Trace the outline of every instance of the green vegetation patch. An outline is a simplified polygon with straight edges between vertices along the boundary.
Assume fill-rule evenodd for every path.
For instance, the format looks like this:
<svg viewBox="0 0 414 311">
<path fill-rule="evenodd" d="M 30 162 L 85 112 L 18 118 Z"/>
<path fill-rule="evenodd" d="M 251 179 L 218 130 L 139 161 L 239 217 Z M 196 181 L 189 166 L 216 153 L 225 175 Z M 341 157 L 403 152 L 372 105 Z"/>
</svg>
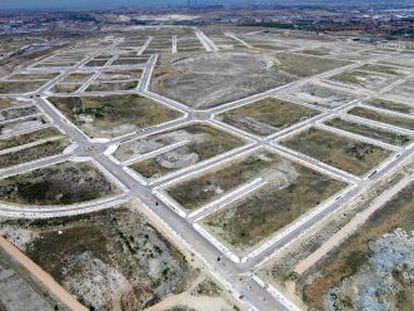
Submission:
<svg viewBox="0 0 414 311">
<path fill-rule="evenodd" d="M 280 229 L 284 227 L 340 190 L 344 188 L 345 184 L 300 165 L 284 160 L 284 165 L 274 170 L 268 184 L 261 188 L 253 194 L 249 195 L 223 210 L 215 213 L 203 221 L 204 226 L 227 244 L 239 251 L 243 251 L 248 247 L 252 247 L 267 238 Z"/>
<path fill-rule="evenodd" d="M 363 136 L 375 139 L 382 141 L 386 143 L 397 145 L 406 145 L 414 140 L 413 136 L 406 135 L 391 131 L 384 130 L 363 124 L 346 121 L 339 118 L 336 118 L 325 123 L 327 125 L 331 126 Z"/>
<path fill-rule="evenodd" d="M 219 118 L 222 121 L 236 127 L 249 132 L 263 136 L 269 135 L 277 131 L 303 120 L 310 118 L 319 114 L 318 111 L 282 100 L 273 98 L 269 98 L 258 101 L 254 103 L 224 112 Z"/>
<path fill-rule="evenodd" d="M 66 147 L 70 145 L 69 141 L 65 139 L 61 139 L 54 141 L 50 141 L 43 144 L 13 152 L 1 155 L 0 156 L 0 168 L 4 168 L 29 162 L 56 155 L 61 153 Z"/>
<path fill-rule="evenodd" d="M 49 98 L 50 102 L 54 104 L 62 113 L 83 130 L 91 137 L 105 137 L 110 138 L 118 136 L 144 128 L 170 121 L 179 117 L 181 113 L 144 97 L 137 95 L 109 95 L 98 97 L 64 97 L 66 98 L 53 97 Z"/>
<path fill-rule="evenodd" d="M 92 200 L 112 194 L 119 193 L 119 190 L 110 182 L 106 178 L 97 168 L 87 163 L 80 163 L 64 162 L 29 172 L 13 176 L 0 180 L 0 200 L 14 203 L 36 205 L 64 205 L 77 203 Z"/>
<path fill-rule="evenodd" d="M 315 128 L 312 128 L 307 131 L 291 137 L 286 140 L 281 142 L 282 145 L 310 156 L 328 164 L 356 175 L 363 175 L 389 157 L 391 152 L 370 144 L 342 136 L 337 135 L 333 133 Z"/>
<path fill-rule="evenodd" d="M 371 120 L 388 124 L 412 130 L 414 130 L 414 118 L 410 119 L 411 118 L 406 118 L 395 116 L 394 115 L 381 113 L 376 111 L 360 107 L 356 107 L 347 112 L 348 114 L 353 115 Z"/>
</svg>

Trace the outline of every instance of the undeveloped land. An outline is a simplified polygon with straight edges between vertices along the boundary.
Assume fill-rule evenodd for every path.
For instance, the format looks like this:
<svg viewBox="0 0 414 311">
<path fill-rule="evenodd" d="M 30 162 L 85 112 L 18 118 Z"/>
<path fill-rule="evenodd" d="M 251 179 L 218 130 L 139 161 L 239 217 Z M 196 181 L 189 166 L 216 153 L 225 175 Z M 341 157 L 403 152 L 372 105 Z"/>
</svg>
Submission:
<svg viewBox="0 0 414 311">
<path fill-rule="evenodd" d="M 282 129 L 300 121 L 310 118 L 319 114 L 319 112 L 315 110 L 299 105 L 294 104 L 286 101 L 274 98 L 269 98 L 228 111 L 219 116 L 219 120 L 246 131 L 262 136 L 270 135 Z"/>
<path fill-rule="evenodd" d="M 155 69 L 151 89 L 156 92 L 184 103 L 194 108 L 205 109 L 261 92 L 286 84 L 296 79 L 329 70 L 346 64 L 336 60 L 329 60 L 291 54 L 279 54 L 275 55 L 245 52 L 219 52 L 214 54 L 182 55 L 169 59 L 165 57 L 161 59 L 162 66 Z"/>
<path fill-rule="evenodd" d="M 336 75 L 330 78 L 330 80 L 335 81 L 352 86 L 365 88 L 369 90 L 379 90 L 389 85 L 393 82 L 396 81 L 397 77 L 374 72 L 370 72 L 358 70 L 354 70 L 352 71 L 346 71 Z"/>
<path fill-rule="evenodd" d="M 375 139 L 382 141 L 386 143 L 398 145 L 406 145 L 414 140 L 414 136 L 411 136 L 395 132 L 369 126 L 359 123 L 350 122 L 339 118 L 336 118 L 325 123 L 327 125 L 331 126 L 347 131 L 360 135 Z"/>
<path fill-rule="evenodd" d="M 344 183 L 305 167 L 289 161 L 281 159 L 269 172 L 268 183 L 255 192 L 220 211 L 213 214 L 203 221 L 203 225 L 217 237 L 238 251 L 246 251 L 246 248 L 252 247 L 295 220 L 345 187 Z"/>
<path fill-rule="evenodd" d="M 0 155 L 0 168 L 4 168 L 12 166 L 21 164 L 27 162 L 33 161 L 52 156 L 57 155 L 63 152 L 65 148 L 69 146 L 71 142 L 66 139 L 58 139 L 60 140 L 49 141 L 42 144 L 23 149 L 9 153 L 7 153 Z"/>
<path fill-rule="evenodd" d="M 13 107 L 9 109 L 0 111 L 0 122 L 2 121 L 6 121 L 27 116 L 38 113 L 40 113 L 39 109 L 34 106 L 30 106 L 26 107 Z"/>
<path fill-rule="evenodd" d="M 0 82 L 0 94 L 15 94 L 33 92 L 40 88 L 45 82 Z"/>
<path fill-rule="evenodd" d="M 59 205 L 72 204 L 99 198 L 103 196 L 119 193 L 119 191 L 114 184 L 106 179 L 106 178 L 97 168 L 90 164 L 86 163 L 79 163 L 65 162 L 17 175 L 0 180 L 0 196 L 1 200 L 13 203 L 36 205 Z"/>
<path fill-rule="evenodd" d="M 176 201 L 182 205 L 186 210 L 193 210 L 215 200 L 228 193 L 240 186 L 256 178 L 263 178 L 270 181 L 272 177 L 276 178 L 278 170 L 281 170 L 282 158 L 264 150 L 259 150 L 247 156 L 234 160 L 202 174 L 179 183 L 167 189 L 167 193 Z"/>
<path fill-rule="evenodd" d="M 181 113 L 144 97 L 136 95 L 112 95 L 114 96 L 91 97 L 68 97 L 64 98 L 54 97 L 48 98 L 62 113 L 83 130 L 91 137 L 101 137 L 110 138 L 136 131 L 139 129 L 152 126 L 178 118 Z"/>
<path fill-rule="evenodd" d="M 300 133 L 281 142 L 285 146 L 310 156 L 328 164 L 356 175 L 363 175 L 385 160 L 392 153 L 379 147 L 367 143 L 342 136 L 323 130 L 312 127 L 304 133 Z"/>
<path fill-rule="evenodd" d="M 372 110 L 360 107 L 356 107 L 347 112 L 348 114 L 353 115 L 364 118 L 387 124 L 393 125 L 399 127 L 406 128 L 414 131 L 414 118 L 406 118 L 393 115 L 389 114 L 382 113 Z"/>
<path fill-rule="evenodd" d="M 149 179 L 156 178 L 179 169 L 185 168 L 218 155 L 226 152 L 243 145 L 244 141 L 225 132 L 219 130 L 213 127 L 202 124 L 195 124 L 183 128 L 158 135 L 153 138 L 166 142 L 165 146 L 180 142 L 188 142 L 183 146 L 179 147 L 151 158 L 138 162 L 130 166 L 134 170 L 144 177 Z"/>
<path fill-rule="evenodd" d="M 51 311 L 55 309 L 55 305 L 58 310 L 58 304 L 48 297 L 46 293 L 34 282 L 30 279 L 26 271 L 14 262 L 15 261 L 1 249 L 0 250 L 0 310 L 6 310 L 21 311 L 34 310 Z"/>
<path fill-rule="evenodd" d="M 0 150 L 16 147 L 22 145 L 32 143 L 44 139 L 52 137 L 62 136 L 62 133 L 53 128 L 42 129 L 38 130 L 28 133 L 20 135 L 13 136 L 5 138 L 0 138 Z"/>
<path fill-rule="evenodd" d="M 35 221 L 7 221 L 2 224 L 6 237 L 24 235 L 26 239 L 19 245 L 31 259 L 42 267 L 82 303 L 95 310 L 141 310 L 158 302 L 169 295 L 178 294 L 186 289 L 187 284 L 197 276 L 198 272 L 190 267 L 185 257 L 156 231 L 138 211 L 135 206 L 124 205 L 117 208 L 81 216 Z"/>
<path fill-rule="evenodd" d="M 411 183 L 383 207 L 374 213 L 362 227 L 339 247 L 328 254 L 304 275 L 297 280 L 298 290 L 303 299 L 311 309 L 324 310 L 338 309 L 357 310 L 410 310 L 414 304 L 414 287 L 412 282 L 414 267 L 414 239 L 413 235 L 414 223 L 414 183 Z"/>
<path fill-rule="evenodd" d="M 137 87 L 138 83 L 138 81 L 130 81 L 126 82 L 103 82 L 90 84 L 88 88 L 87 87 L 86 92 L 111 92 L 123 90 L 131 90 Z"/>
<path fill-rule="evenodd" d="M 350 102 L 356 98 L 350 94 L 343 92 L 321 85 L 309 83 L 294 89 L 286 94 L 282 94 L 281 97 L 296 102 L 314 105 L 323 107 L 328 108 L 335 108 L 342 105 Z"/>
<path fill-rule="evenodd" d="M 366 104 L 376 107 L 384 109 L 386 109 L 397 112 L 412 115 L 414 115 L 414 105 L 407 104 L 405 103 L 401 103 L 384 99 L 379 98 L 375 98 L 368 101 Z"/>
</svg>

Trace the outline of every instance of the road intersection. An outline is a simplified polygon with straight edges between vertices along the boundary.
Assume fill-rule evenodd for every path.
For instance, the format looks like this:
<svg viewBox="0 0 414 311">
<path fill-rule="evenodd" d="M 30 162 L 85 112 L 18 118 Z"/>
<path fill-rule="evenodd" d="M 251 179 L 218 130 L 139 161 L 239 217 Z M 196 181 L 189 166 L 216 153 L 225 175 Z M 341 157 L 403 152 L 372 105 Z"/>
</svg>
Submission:
<svg viewBox="0 0 414 311">
<path fill-rule="evenodd" d="M 334 75 L 370 62 L 357 62 L 277 88 L 207 110 L 196 110 L 180 103 L 149 91 L 150 81 L 153 70 L 157 63 L 158 54 L 151 55 L 143 70 L 140 81 L 135 90 L 120 93 L 130 93 L 142 95 L 184 113 L 181 118 L 156 126 L 132 133 L 113 139 L 91 139 L 70 121 L 46 99 L 51 88 L 101 53 L 96 51 L 48 82 L 33 94 L 19 94 L 7 96 L 13 98 L 24 98 L 32 102 L 50 119 L 52 124 L 62 131 L 70 139 L 73 144 L 69 152 L 56 156 L 0 170 L 0 178 L 6 177 L 68 160 L 83 161 L 91 160 L 117 184 L 124 191 L 120 195 L 91 202 L 62 207 L 52 206 L 44 208 L 14 206 L 0 204 L 0 215 L 30 218 L 57 217 L 87 213 L 110 207 L 130 199 L 136 200 L 143 212 L 169 232 L 188 252 L 196 254 L 220 283 L 231 291 L 236 298 L 249 309 L 260 310 L 298 310 L 296 306 L 274 288 L 265 283 L 252 272 L 255 268 L 313 228 L 323 220 L 337 212 L 344 203 L 354 199 L 366 189 L 368 184 L 375 183 L 395 169 L 414 153 L 414 143 L 404 147 L 391 145 L 380 141 L 327 126 L 324 122 L 336 117 L 346 118 L 346 112 L 355 107 L 364 105 L 364 101 L 375 95 L 381 94 L 406 81 L 402 78 L 392 85 L 367 96 L 364 90 L 359 98 L 337 108 L 331 109 L 311 106 L 322 113 L 314 117 L 293 125 L 266 137 L 258 137 L 217 120 L 217 115 L 231 109 L 244 106 L 261 99 L 276 96 L 289 89 L 297 87 L 311 81 L 321 81 Z M 181 180 L 232 160 L 236 157 L 253 152 L 260 148 L 264 148 L 301 164 L 348 183 L 348 187 L 281 230 L 245 256 L 240 257 L 203 229 L 198 223 L 203 218 L 263 186 L 265 182 L 259 178 L 242 185 L 230 193 L 190 214 L 185 213 L 162 189 Z M 117 160 L 111 155 L 119 144 L 187 125 L 200 122 L 216 127 L 246 141 L 244 146 L 149 182 L 137 175 L 126 167 L 133 162 L 165 152 L 188 143 L 184 141 L 157 150 L 152 153 L 122 162 Z M 379 167 L 374 168 L 363 176 L 355 176 L 347 172 L 280 145 L 280 141 L 305 130 L 311 127 L 332 131 L 337 134 L 379 146 L 392 152 L 390 158 Z M 101 68 L 96 70 L 94 75 L 77 91 L 75 95 L 83 95 L 85 90 L 119 57 L 115 55 Z M 387 128 L 396 132 L 414 134 L 412 131 L 374 121 L 352 117 L 352 120 L 376 127 Z M 196 30 L 196 35 L 207 51 L 216 52 L 219 48 L 200 30 Z M 150 36 L 143 46 L 139 48 L 137 55 L 142 55 L 154 38 Z M 172 51 L 177 52 L 177 36 L 172 36 Z M 108 50 L 115 50 L 120 41 L 115 40 Z M 94 92 L 93 95 L 109 95 L 105 92 Z"/>
</svg>

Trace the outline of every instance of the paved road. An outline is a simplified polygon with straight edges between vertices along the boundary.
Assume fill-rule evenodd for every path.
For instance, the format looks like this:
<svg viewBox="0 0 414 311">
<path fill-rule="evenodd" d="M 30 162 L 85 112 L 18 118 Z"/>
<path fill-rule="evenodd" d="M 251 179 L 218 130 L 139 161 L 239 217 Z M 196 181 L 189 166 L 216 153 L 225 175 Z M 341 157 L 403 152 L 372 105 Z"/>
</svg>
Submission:
<svg viewBox="0 0 414 311">
<path fill-rule="evenodd" d="M 292 150 L 287 150 L 278 144 L 279 140 L 311 126 L 318 126 L 330 117 L 341 116 L 350 108 L 358 104 L 353 102 L 335 109 L 322 109 L 320 115 L 265 138 L 258 137 L 223 124 L 214 119 L 215 114 L 267 97 L 276 95 L 286 90 L 310 81 L 316 81 L 358 66 L 365 62 L 356 63 L 305 79 L 259 94 L 254 95 L 210 110 L 198 111 L 172 100 L 148 91 L 151 74 L 157 60 L 157 55 L 152 55 L 143 72 L 140 84 L 135 92 L 146 96 L 183 112 L 183 118 L 168 124 L 140 131 L 109 141 L 92 141 L 50 104 L 44 97 L 47 91 L 68 75 L 81 67 L 99 53 L 95 52 L 74 66 L 67 69 L 40 89 L 35 96 L 35 102 L 52 120 L 55 125 L 64 131 L 77 146 L 72 153 L 76 156 L 91 157 L 128 190 L 121 199 L 132 197 L 142 202 L 141 209 L 158 223 L 162 224 L 183 245 L 192 252 L 198 254 L 216 277 L 225 285 L 230 287 L 246 305 L 259 310 L 283 310 L 296 308 L 285 297 L 272 294 L 250 274 L 251 269 L 277 251 L 289 244 L 329 215 L 338 211 L 343 203 L 353 199 L 364 191 L 364 182 L 374 183 L 414 153 L 413 147 L 398 150 L 379 142 L 374 142 L 399 153 L 380 170 L 373 175 L 358 177 L 326 165 Z M 206 169 L 223 161 L 227 161 L 247 150 L 252 150 L 258 147 L 266 147 L 323 172 L 355 185 L 340 197 L 333 198 L 314 213 L 297 222 L 263 246 L 236 262 L 229 257 L 208 238 L 194 228 L 196 218 L 181 217 L 155 195 L 154 189 L 184 176 L 196 169 Z M 248 139 L 251 143 L 247 147 L 236 152 L 217 157 L 181 172 L 148 185 L 141 183 L 123 169 L 122 165 L 112 160 L 103 153 L 111 144 L 124 142 L 176 126 L 186 124 L 190 121 L 208 122 L 223 129 L 234 135 Z M 0 177 L 18 173 L 28 169 L 32 166 L 44 166 L 68 159 L 71 155 L 61 155 L 58 159 L 44 159 L 36 164 L 10 168 L 0 172 Z M 197 35 L 205 47 L 211 51 L 217 50 L 214 42 L 198 30 Z M 86 210 L 85 205 L 71 206 L 69 212 L 77 213 Z M 150 38 L 138 52 L 142 53 L 154 38 Z M 5 212 L 13 212 L 12 207 L 3 207 Z M 378 126 L 377 122 L 363 120 L 371 125 Z M 92 83 L 100 71 L 84 85 Z M 367 99 L 367 93 L 361 91 L 361 98 Z M 404 130 L 392 127 L 394 131 L 404 132 Z M 95 95 L 107 95 L 107 93 L 96 92 Z M 101 205 L 105 207 L 111 205 L 106 202 Z M 114 42 L 110 48 L 114 48 L 118 42 Z M 219 204 L 231 201 L 231 195 L 228 200 Z M 99 202 L 91 208 L 100 206 Z M 108 65 L 118 56 L 114 56 Z M 389 86 L 382 91 L 389 90 Z M 346 134 L 355 138 L 362 138 Z M 61 216 L 57 212 L 55 216 Z"/>
</svg>

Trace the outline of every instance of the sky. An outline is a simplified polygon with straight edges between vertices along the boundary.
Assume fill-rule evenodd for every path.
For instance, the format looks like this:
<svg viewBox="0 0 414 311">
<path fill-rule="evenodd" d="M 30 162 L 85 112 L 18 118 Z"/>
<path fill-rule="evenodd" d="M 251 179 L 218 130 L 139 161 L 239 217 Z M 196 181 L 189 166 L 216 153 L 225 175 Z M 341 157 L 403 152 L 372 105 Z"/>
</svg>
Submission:
<svg viewBox="0 0 414 311">
<path fill-rule="evenodd" d="M 115 8 L 123 6 L 145 7 L 152 6 L 165 6 L 169 4 L 174 5 L 182 5 L 187 3 L 187 0 L 0 0 L 0 9 L 50 9 L 54 8 L 69 9 L 78 9 L 82 8 L 87 9 L 95 9 Z M 204 0 L 199 0 L 199 2 L 208 2 L 219 3 L 224 1 Z"/>
<path fill-rule="evenodd" d="M 141 7 L 175 5 L 186 5 L 187 0 L 0 0 L 0 10 L 3 9 L 99 9 L 118 8 L 122 6 L 135 7 Z M 339 0 L 330 1 L 326 0 L 198 0 L 198 4 L 230 4 L 245 3 L 249 2 L 254 3 L 261 3 L 302 2 L 326 2 L 330 3 L 337 2 L 351 2 L 353 1 Z M 373 3 L 388 2 L 385 0 L 373 0 L 369 1 L 362 1 L 365 3 Z M 408 4 L 411 0 L 395 0 L 392 2 L 402 2 L 407 1 Z"/>
</svg>

